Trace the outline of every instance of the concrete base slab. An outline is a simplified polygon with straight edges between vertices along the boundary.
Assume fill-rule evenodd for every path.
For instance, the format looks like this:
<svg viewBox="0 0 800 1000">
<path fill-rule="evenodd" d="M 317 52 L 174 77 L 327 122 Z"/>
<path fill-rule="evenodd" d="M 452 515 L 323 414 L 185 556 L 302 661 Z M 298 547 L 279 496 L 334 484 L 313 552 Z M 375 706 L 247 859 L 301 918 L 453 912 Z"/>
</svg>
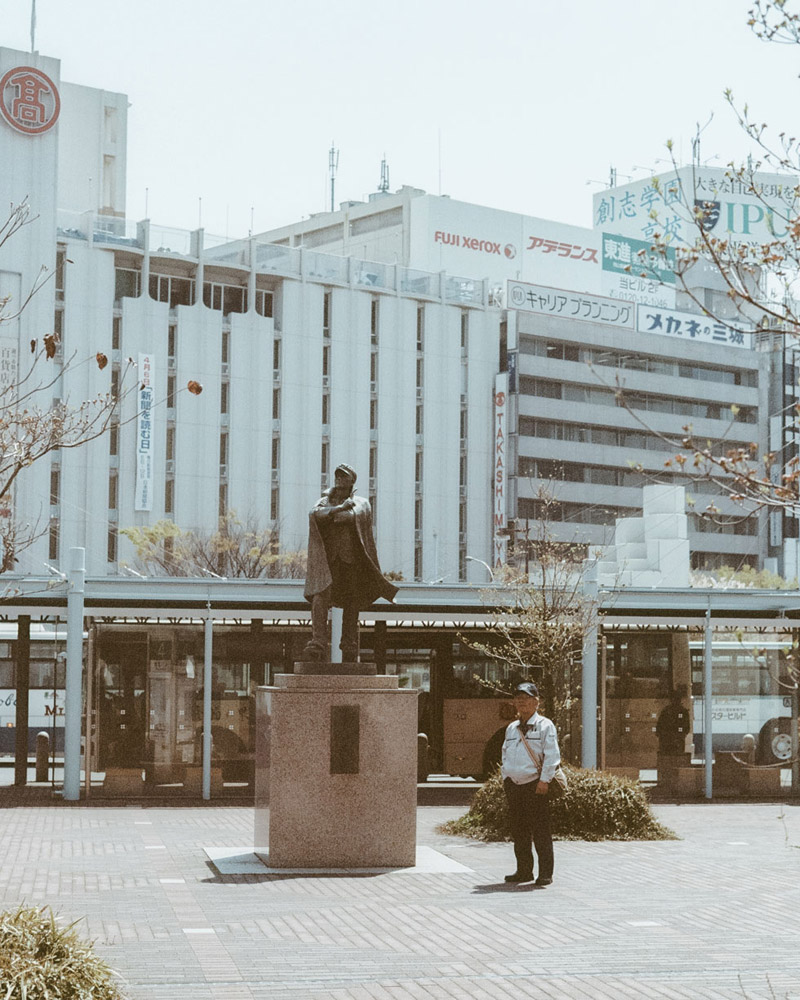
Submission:
<svg viewBox="0 0 800 1000">
<path fill-rule="evenodd" d="M 400 868 L 282 868 L 270 867 L 267 848 L 252 848 L 243 847 L 221 848 L 208 847 L 203 849 L 208 858 L 221 875 L 320 875 L 341 874 L 348 875 L 389 874 L 421 874 L 472 873 L 472 869 L 429 847 L 416 846 L 416 865 Z"/>
</svg>

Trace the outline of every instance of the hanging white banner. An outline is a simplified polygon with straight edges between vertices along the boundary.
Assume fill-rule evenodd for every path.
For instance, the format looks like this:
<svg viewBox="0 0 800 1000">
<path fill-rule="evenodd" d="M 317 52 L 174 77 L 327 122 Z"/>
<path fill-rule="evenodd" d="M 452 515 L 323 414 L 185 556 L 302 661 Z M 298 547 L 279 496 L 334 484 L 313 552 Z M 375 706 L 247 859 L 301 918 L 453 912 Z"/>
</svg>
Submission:
<svg viewBox="0 0 800 1000">
<path fill-rule="evenodd" d="M 153 506 L 153 489 L 152 420 L 154 361 L 153 355 L 140 354 L 138 365 L 139 386 L 137 399 L 138 403 L 136 434 L 137 460 L 136 467 L 135 500 L 134 507 L 135 511 L 151 511 Z"/>
</svg>

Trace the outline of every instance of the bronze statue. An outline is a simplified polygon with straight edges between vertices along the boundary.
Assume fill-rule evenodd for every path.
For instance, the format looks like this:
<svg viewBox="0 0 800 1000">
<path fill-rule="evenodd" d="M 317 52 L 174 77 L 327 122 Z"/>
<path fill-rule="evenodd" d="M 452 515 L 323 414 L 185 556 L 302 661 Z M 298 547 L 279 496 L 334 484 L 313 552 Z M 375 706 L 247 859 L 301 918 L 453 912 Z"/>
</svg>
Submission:
<svg viewBox="0 0 800 1000">
<path fill-rule="evenodd" d="M 358 615 L 381 596 L 392 603 L 398 588 L 382 575 L 373 536 L 371 507 L 367 499 L 353 494 L 357 475 L 349 465 L 341 464 L 334 472 L 335 485 L 323 494 L 309 514 L 308 567 L 304 593 L 312 608 L 312 636 L 303 652 L 303 660 L 324 660 L 327 648 L 327 626 L 329 609 L 333 606 L 343 608 L 342 636 L 340 646 L 345 663 L 358 661 L 359 645 Z"/>
</svg>

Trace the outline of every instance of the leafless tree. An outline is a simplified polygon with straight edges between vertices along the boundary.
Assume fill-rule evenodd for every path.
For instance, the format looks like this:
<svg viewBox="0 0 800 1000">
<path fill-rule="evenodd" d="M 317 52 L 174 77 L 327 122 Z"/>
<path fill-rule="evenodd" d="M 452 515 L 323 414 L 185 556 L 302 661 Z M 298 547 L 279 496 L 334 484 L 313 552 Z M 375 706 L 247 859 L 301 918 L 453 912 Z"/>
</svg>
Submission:
<svg viewBox="0 0 800 1000">
<path fill-rule="evenodd" d="M 278 528 L 261 529 L 252 517 L 243 522 L 231 511 L 221 518 L 216 530 L 181 529 L 171 521 L 162 520 L 151 526 L 124 528 L 120 533 L 129 539 L 135 547 L 141 568 L 149 575 L 191 577 L 208 575 L 229 578 L 304 578 L 306 571 L 306 555 L 304 551 L 280 551 Z"/>
</svg>

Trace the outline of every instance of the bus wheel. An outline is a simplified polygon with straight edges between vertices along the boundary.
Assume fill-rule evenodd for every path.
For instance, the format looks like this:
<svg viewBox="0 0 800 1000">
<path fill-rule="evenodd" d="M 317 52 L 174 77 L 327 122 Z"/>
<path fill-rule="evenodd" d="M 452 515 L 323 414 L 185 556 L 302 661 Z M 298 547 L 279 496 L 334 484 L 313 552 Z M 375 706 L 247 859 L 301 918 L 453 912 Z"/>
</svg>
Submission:
<svg viewBox="0 0 800 1000">
<path fill-rule="evenodd" d="M 762 764 L 774 764 L 791 759 L 791 745 L 790 722 L 789 718 L 775 718 L 765 724 L 760 733 L 758 747 L 758 761 Z"/>
<path fill-rule="evenodd" d="M 479 780 L 485 780 L 494 772 L 501 762 L 502 754 L 502 746 L 504 741 L 506 730 L 506 726 L 495 732 L 487 742 L 484 749 L 482 762 L 483 764 L 483 772 Z"/>
</svg>

